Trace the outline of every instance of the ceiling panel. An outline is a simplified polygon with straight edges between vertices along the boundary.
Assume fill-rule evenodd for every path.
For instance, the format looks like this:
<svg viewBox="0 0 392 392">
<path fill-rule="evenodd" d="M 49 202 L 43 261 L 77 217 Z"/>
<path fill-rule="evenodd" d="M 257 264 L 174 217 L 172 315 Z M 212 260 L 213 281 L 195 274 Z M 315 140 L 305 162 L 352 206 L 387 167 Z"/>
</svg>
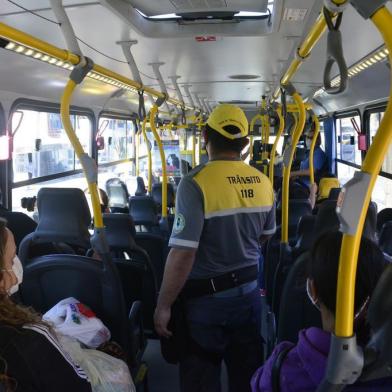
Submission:
<svg viewBox="0 0 392 392">
<path fill-rule="evenodd" d="M 149 16 L 174 13 L 188 11 L 209 11 L 213 10 L 230 11 L 248 11 L 265 12 L 268 4 L 268 0 L 158 0 L 127 0 L 127 2 L 144 13 Z"/>
</svg>

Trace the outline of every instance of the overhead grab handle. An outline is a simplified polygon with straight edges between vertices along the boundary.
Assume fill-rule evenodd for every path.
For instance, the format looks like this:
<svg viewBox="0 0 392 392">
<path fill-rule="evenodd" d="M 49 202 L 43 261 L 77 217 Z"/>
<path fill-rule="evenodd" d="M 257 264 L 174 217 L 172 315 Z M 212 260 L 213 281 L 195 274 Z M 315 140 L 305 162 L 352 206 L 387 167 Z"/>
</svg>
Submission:
<svg viewBox="0 0 392 392">
<path fill-rule="evenodd" d="M 339 94 L 343 92 L 347 89 L 348 79 L 348 68 L 344 57 L 342 39 L 341 33 L 339 29 L 341 24 L 343 14 L 341 11 L 338 15 L 334 24 L 333 17 L 327 7 L 323 7 L 323 11 L 325 20 L 329 29 L 327 39 L 327 60 L 324 71 L 324 79 L 323 79 L 325 91 L 329 94 Z M 339 71 L 339 82 L 336 87 L 332 85 L 332 68 L 335 63 L 337 64 Z"/>
</svg>

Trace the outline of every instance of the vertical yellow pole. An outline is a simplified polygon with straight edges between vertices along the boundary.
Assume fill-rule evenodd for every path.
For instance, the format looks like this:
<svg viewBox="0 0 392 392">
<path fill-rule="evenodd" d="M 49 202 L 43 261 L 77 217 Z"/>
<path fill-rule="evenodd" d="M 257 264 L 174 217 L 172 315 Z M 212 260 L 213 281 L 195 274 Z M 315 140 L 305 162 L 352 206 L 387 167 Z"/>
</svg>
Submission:
<svg viewBox="0 0 392 392">
<path fill-rule="evenodd" d="M 143 121 L 142 128 L 142 132 L 147 149 L 148 163 L 148 192 L 151 193 L 152 187 L 152 152 L 150 146 L 149 140 L 148 140 L 146 128 L 147 126 L 147 116 Z"/>
<path fill-rule="evenodd" d="M 297 145 L 304 128 L 306 117 L 305 107 L 302 98 L 296 91 L 292 96 L 294 100 L 298 107 L 299 114 L 299 118 L 295 129 L 293 133 L 289 157 L 288 162 L 285 163 L 283 172 L 282 201 L 282 226 L 281 243 L 288 243 L 289 210 L 289 184 L 290 180 L 291 168 Z"/>
<path fill-rule="evenodd" d="M 314 184 L 315 180 L 314 171 L 314 152 L 318 137 L 320 130 L 320 124 L 318 118 L 314 113 L 312 117 L 314 125 L 314 134 L 313 136 L 309 154 L 309 162 L 310 180 L 310 184 Z"/>
<path fill-rule="evenodd" d="M 162 142 L 157 131 L 155 123 L 155 117 L 158 111 L 158 107 L 154 104 L 150 111 L 150 126 L 159 149 L 162 167 L 162 210 L 161 214 L 162 218 L 167 218 L 167 179 L 166 162 L 165 153 L 163 147 Z"/>
<path fill-rule="evenodd" d="M 280 105 L 277 108 L 276 112 L 279 118 L 279 127 L 273 146 L 272 146 L 270 159 L 269 166 L 269 176 L 272 186 L 274 185 L 274 170 L 275 156 L 278 144 L 284 130 L 285 124 L 284 118 L 282 115 L 282 109 Z"/>
</svg>

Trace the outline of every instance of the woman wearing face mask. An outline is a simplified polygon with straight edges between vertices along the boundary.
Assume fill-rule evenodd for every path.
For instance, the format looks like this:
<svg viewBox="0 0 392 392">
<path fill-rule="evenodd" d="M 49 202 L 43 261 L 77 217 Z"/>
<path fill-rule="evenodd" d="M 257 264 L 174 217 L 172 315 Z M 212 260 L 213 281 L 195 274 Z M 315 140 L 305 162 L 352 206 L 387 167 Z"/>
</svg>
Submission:
<svg viewBox="0 0 392 392">
<path fill-rule="evenodd" d="M 342 234 L 338 231 L 325 233 L 318 239 L 313 248 L 310 256 L 308 272 L 307 289 L 310 301 L 321 311 L 322 329 L 313 327 L 300 331 L 298 343 L 283 342 L 278 345 L 270 357 L 262 367 L 257 370 L 252 379 L 252 392 L 273 392 L 272 370 L 279 354 L 284 351 L 286 352 L 280 371 L 280 392 L 294 392 L 315 391 L 322 380 L 325 373 L 329 351 L 331 334 L 334 330 L 338 268 L 342 238 Z M 368 303 L 379 278 L 383 271 L 385 264 L 383 255 L 375 243 L 363 237 L 361 242 L 358 260 L 355 293 L 355 331 L 359 344 L 364 346 L 369 338 L 369 331 L 366 324 L 366 312 Z M 345 389 L 350 392 L 359 391 L 375 392 L 392 390 L 392 379 L 385 379 L 362 384 L 356 384 Z"/>
<path fill-rule="evenodd" d="M 7 379 L 12 381 L 6 391 L 41 392 L 63 391 L 90 392 L 91 387 L 83 370 L 77 366 L 61 348 L 49 326 L 42 322 L 41 317 L 29 309 L 17 305 L 8 297 L 16 292 L 23 279 L 23 269 L 21 263 L 16 254 L 16 247 L 12 233 L 6 227 L 6 221 L 0 218 L 0 357 L 3 361 Z"/>
<path fill-rule="evenodd" d="M 300 166 L 300 170 L 291 172 L 291 178 L 301 177 L 300 178 L 301 181 L 308 185 L 310 184 L 309 175 L 310 175 L 309 152 L 313 138 L 314 132 L 315 131 L 311 130 L 305 135 L 306 139 L 307 157 L 301 162 Z M 328 171 L 327 165 L 328 161 L 325 153 L 321 147 L 321 138 L 320 134 L 318 134 L 313 157 L 315 177 L 319 176 L 324 171 Z"/>
</svg>

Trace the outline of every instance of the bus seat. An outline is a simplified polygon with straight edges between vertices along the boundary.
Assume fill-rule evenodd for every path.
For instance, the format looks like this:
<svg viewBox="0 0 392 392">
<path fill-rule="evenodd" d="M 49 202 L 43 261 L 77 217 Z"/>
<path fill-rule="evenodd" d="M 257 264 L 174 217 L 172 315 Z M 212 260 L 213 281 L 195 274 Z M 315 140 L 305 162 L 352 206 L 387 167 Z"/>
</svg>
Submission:
<svg viewBox="0 0 392 392">
<path fill-rule="evenodd" d="M 135 305 L 137 309 L 126 310 L 121 281 L 117 270 L 111 261 L 98 262 L 97 260 L 88 257 L 76 255 L 47 255 L 35 258 L 24 269 L 24 279 L 20 289 L 21 299 L 24 304 L 32 307 L 40 313 L 44 313 L 64 298 L 74 297 L 91 308 L 110 330 L 113 340 L 120 344 L 129 355 L 130 360 L 135 366 L 140 362 L 146 343 L 143 331 L 139 305 Z M 127 318 L 130 313 L 133 319 Z"/>
<path fill-rule="evenodd" d="M 312 207 L 308 199 L 289 199 L 289 225 L 288 229 L 289 233 L 289 238 L 290 240 L 294 238 L 297 231 L 297 227 L 301 217 L 308 215 L 312 215 Z M 282 212 L 280 204 L 277 208 L 277 225 L 281 225 L 281 214 Z"/>
<path fill-rule="evenodd" d="M 151 260 L 148 253 L 142 248 L 136 244 L 135 239 L 136 233 L 132 219 L 128 214 L 104 214 L 103 216 L 107 241 L 115 263 L 119 271 L 123 286 L 125 301 L 128 308 L 134 300 L 141 300 L 143 304 L 143 311 L 144 325 L 146 330 L 153 331 L 153 314 L 156 304 L 156 300 L 158 291 L 157 284 L 157 279 L 154 265 Z"/>
<path fill-rule="evenodd" d="M 312 244 L 314 228 L 316 217 L 315 215 L 306 215 L 301 217 L 297 227 L 297 231 L 295 241 L 292 248 L 293 256 L 295 259 L 302 253 L 310 248 Z"/>
<path fill-rule="evenodd" d="M 91 220 L 90 212 L 85 195 L 79 188 L 41 188 L 37 196 L 37 202 L 39 217 L 39 222 L 35 231 L 24 238 L 20 245 L 19 254 L 21 261 L 25 264 L 33 257 L 46 254 L 59 253 L 73 253 L 84 254 L 90 246 L 90 234 L 88 230 Z"/>
<path fill-rule="evenodd" d="M 364 381 L 388 378 L 392 377 L 392 369 L 391 365 L 392 359 L 392 298 L 391 294 L 392 280 L 392 265 L 388 265 L 384 271 L 376 287 L 370 300 L 367 315 L 367 319 L 372 331 L 372 336 L 364 351 L 365 355 L 365 366 L 359 381 Z"/>
<path fill-rule="evenodd" d="M 328 199 L 330 195 L 331 190 L 333 189 L 340 188 L 340 184 L 338 179 L 335 177 L 324 177 L 320 179 L 320 180 L 318 188 L 318 201 Z"/>
<path fill-rule="evenodd" d="M 276 231 L 273 235 L 268 241 L 266 248 L 265 258 L 264 263 L 264 282 L 266 294 L 267 303 L 272 307 L 273 292 L 275 272 L 279 262 L 280 244 L 280 240 L 281 236 L 280 227 L 277 227 Z"/>
<path fill-rule="evenodd" d="M 154 200 L 151 196 L 134 196 L 129 199 L 129 212 L 136 226 L 144 226 L 148 231 L 152 231 L 152 229 L 159 229 L 159 219 L 157 211 L 157 206 Z"/>
<path fill-rule="evenodd" d="M 328 196 L 328 200 L 332 200 L 337 201 L 340 193 L 341 192 L 341 188 L 331 188 Z"/>
<path fill-rule="evenodd" d="M 306 291 L 307 265 L 310 254 L 306 251 L 297 259 L 291 268 L 284 285 L 281 298 L 279 312 L 279 319 L 277 335 L 277 339 L 278 343 L 282 341 L 289 341 L 295 343 L 297 342 L 299 330 L 312 326 L 321 328 L 321 314 L 311 303 L 308 298 Z"/>
<path fill-rule="evenodd" d="M 137 188 L 135 192 L 135 196 L 145 196 L 147 192 L 147 190 L 144 181 L 142 177 L 138 176 L 137 179 Z"/>
<path fill-rule="evenodd" d="M 36 227 L 37 227 L 37 223 L 27 215 L 21 212 L 8 211 L 0 206 L 0 216 L 8 221 L 7 226 L 14 236 L 17 249 L 17 252 L 22 241 L 27 235 L 35 231 Z"/>
<path fill-rule="evenodd" d="M 392 221 L 387 221 L 383 226 L 380 233 L 379 238 L 379 246 L 381 250 L 385 253 L 390 256 L 392 256 Z"/>
<path fill-rule="evenodd" d="M 392 208 L 384 208 L 386 209 L 382 209 L 377 215 L 377 232 L 380 233 L 383 226 L 386 222 L 391 221 L 392 221 Z"/>
<path fill-rule="evenodd" d="M 128 201 L 130 196 L 127 187 L 125 183 L 118 178 L 112 178 L 107 180 L 105 184 L 106 191 L 109 199 L 109 208 L 111 212 L 128 213 Z"/>
<path fill-rule="evenodd" d="M 157 183 L 152 185 L 151 195 L 158 206 L 162 206 L 162 183 Z M 168 183 L 167 186 L 167 207 L 172 209 L 175 205 L 175 194 L 174 189 L 172 184 Z"/>
</svg>

